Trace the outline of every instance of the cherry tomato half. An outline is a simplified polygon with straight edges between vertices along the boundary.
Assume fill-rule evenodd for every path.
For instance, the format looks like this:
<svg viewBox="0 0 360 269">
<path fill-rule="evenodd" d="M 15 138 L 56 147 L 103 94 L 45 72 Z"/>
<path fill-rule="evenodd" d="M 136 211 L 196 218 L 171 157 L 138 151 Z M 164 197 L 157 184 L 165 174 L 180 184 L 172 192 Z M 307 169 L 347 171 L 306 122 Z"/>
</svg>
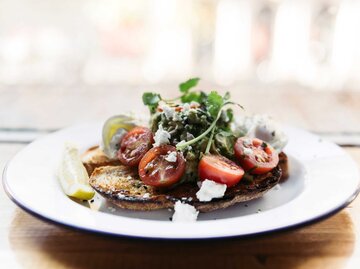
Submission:
<svg viewBox="0 0 360 269">
<path fill-rule="evenodd" d="M 235 155 L 243 168 L 250 173 L 257 174 L 263 174 L 268 172 L 277 166 L 279 161 L 279 157 L 277 153 L 272 146 L 265 142 L 259 139 L 255 138 L 251 139 L 252 138 L 242 137 L 237 139 L 234 147 Z"/>
<path fill-rule="evenodd" d="M 174 146 L 166 145 L 162 145 L 162 146 L 151 148 L 145 155 L 141 160 L 139 166 L 139 175 L 141 179 L 145 184 L 156 187 L 168 187 L 179 181 L 181 177 L 185 171 L 185 160 L 182 153 L 178 152 Z"/>
<path fill-rule="evenodd" d="M 121 142 L 120 148 L 117 155 L 121 163 L 128 166 L 134 166 L 138 165 L 141 159 L 145 154 L 152 146 L 154 142 L 153 135 L 150 129 L 143 127 L 135 127 L 128 132 L 123 138 Z"/>
<path fill-rule="evenodd" d="M 226 184 L 228 188 L 235 185 L 240 181 L 244 174 L 244 170 L 236 164 L 230 160 L 223 156 L 217 155 L 204 155 L 199 163 L 198 169 L 198 173 L 200 180 L 209 179 L 222 184 Z"/>
</svg>

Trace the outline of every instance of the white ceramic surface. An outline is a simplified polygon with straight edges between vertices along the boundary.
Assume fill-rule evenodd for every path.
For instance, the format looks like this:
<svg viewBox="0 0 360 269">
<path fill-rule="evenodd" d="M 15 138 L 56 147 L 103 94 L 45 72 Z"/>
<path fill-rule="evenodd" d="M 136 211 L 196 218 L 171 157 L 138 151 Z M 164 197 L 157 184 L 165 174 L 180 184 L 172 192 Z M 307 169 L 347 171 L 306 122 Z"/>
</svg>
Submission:
<svg viewBox="0 0 360 269">
<path fill-rule="evenodd" d="M 137 237 L 179 239 L 212 238 L 236 236 L 245 236 L 265 233 L 303 225 L 328 216 L 344 207 L 356 197 L 359 189 L 359 175 L 357 167 L 353 160 L 339 147 L 303 130 L 289 127 L 284 128 L 289 137 L 289 143 L 285 149 L 290 161 L 290 178 L 270 191 L 262 198 L 246 203 L 239 204 L 224 210 L 200 214 L 197 222 L 191 223 L 174 223 L 168 220 L 173 213 L 167 210 L 149 212 L 140 212 L 117 209 L 97 195 L 93 203 L 83 202 L 78 202 L 69 198 L 63 193 L 55 176 L 55 172 L 65 141 L 75 142 L 82 151 L 99 142 L 101 131 L 101 124 L 86 124 L 68 128 L 46 136 L 28 145 L 11 160 L 4 171 L 3 178 L 4 188 L 11 199 L 18 205 L 27 211 L 44 219 L 68 226 L 94 232 Z"/>
</svg>

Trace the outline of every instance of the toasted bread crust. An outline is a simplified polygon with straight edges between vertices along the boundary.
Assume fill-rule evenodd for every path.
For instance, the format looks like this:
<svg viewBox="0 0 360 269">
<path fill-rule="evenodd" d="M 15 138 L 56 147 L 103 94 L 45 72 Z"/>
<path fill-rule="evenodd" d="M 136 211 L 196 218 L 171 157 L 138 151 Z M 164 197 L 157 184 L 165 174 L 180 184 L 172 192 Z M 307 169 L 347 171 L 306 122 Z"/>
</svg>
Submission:
<svg viewBox="0 0 360 269">
<path fill-rule="evenodd" d="M 289 176 L 289 163 L 287 155 L 283 152 L 282 151 L 279 155 L 279 165 L 282 171 L 282 173 L 281 177 L 280 182 L 283 182 L 287 180 Z"/>
<path fill-rule="evenodd" d="M 99 146 L 90 147 L 87 151 L 82 154 L 81 159 L 89 175 L 90 176 L 95 169 L 95 168 L 105 166 L 115 166 L 120 165 L 120 164 L 119 160 L 112 160 L 107 157 L 104 153 Z"/>
<path fill-rule="evenodd" d="M 246 184 L 242 181 L 237 185 L 227 190 L 223 198 L 213 200 L 209 202 L 200 202 L 196 197 L 196 192 L 200 189 L 196 184 L 187 183 L 168 190 L 160 190 L 146 185 L 138 178 L 137 171 L 125 166 L 109 166 L 96 168 L 90 178 L 90 185 L 101 195 L 116 205 L 121 208 L 146 211 L 167 208 L 173 208 L 176 201 L 181 200 L 192 205 L 201 212 L 207 212 L 228 207 L 239 202 L 243 202 L 259 198 L 278 183 L 281 177 L 281 168 L 278 166 L 266 174 L 260 175 L 255 177 L 253 182 Z"/>
</svg>

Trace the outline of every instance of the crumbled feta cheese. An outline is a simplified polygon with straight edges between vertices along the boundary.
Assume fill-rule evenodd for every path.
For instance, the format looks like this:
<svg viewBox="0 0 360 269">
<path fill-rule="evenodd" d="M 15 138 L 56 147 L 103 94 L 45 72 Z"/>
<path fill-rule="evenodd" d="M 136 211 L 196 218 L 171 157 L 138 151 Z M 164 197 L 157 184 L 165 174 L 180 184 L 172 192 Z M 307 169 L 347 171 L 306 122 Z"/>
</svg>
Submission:
<svg viewBox="0 0 360 269">
<path fill-rule="evenodd" d="M 170 133 L 164 130 L 161 124 L 160 123 L 159 127 L 154 136 L 154 139 L 155 143 L 153 145 L 154 147 L 159 146 L 165 144 L 169 144 L 169 140 L 171 137 Z"/>
<path fill-rule="evenodd" d="M 166 157 L 165 160 L 169 162 L 176 162 L 177 160 L 177 152 L 175 151 L 170 152 Z"/>
<path fill-rule="evenodd" d="M 117 194 L 118 198 L 124 198 L 126 196 L 124 194 L 120 193 Z"/>
<path fill-rule="evenodd" d="M 245 147 L 243 152 L 245 156 L 246 155 L 251 155 L 253 152 L 253 150 L 249 148 L 247 148 Z"/>
<path fill-rule="evenodd" d="M 181 116 L 179 112 L 175 112 L 174 116 L 173 117 L 173 121 L 182 121 L 182 120 Z"/>
<path fill-rule="evenodd" d="M 176 146 L 179 147 L 183 146 L 182 145 L 186 143 L 186 142 L 187 141 L 183 140 L 179 142 L 179 144 L 178 142 Z"/>
<path fill-rule="evenodd" d="M 183 106 L 183 112 L 186 112 L 190 110 L 190 104 L 188 103 L 184 103 Z"/>
<path fill-rule="evenodd" d="M 236 127 L 235 127 L 242 136 L 246 136 L 252 138 L 256 137 L 264 141 L 269 143 L 277 152 L 281 152 L 286 145 L 288 140 L 284 132 L 279 128 L 277 124 L 270 116 L 266 115 L 256 115 L 249 117 L 242 118 L 240 123 L 239 121 Z"/>
<path fill-rule="evenodd" d="M 206 180 L 202 182 L 200 190 L 196 193 L 196 197 L 202 202 L 206 202 L 210 201 L 214 198 L 221 198 L 223 197 L 227 187 L 225 184 L 221 184 L 207 179 Z"/>
<path fill-rule="evenodd" d="M 175 208 L 174 206 L 175 211 L 173 215 L 172 220 L 174 222 L 191 222 L 196 221 L 197 217 L 199 213 L 196 209 L 196 208 L 191 205 L 183 203 L 180 202 L 182 201 L 177 201 L 175 204 Z"/>
<path fill-rule="evenodd" d="M 167 105 L 163 105 L 162 107 L 161 105 L 161 110 L 162 108 L 163 112 L 167 119 L 168 119 L 172 118 L 175 112 L 175 110 Z"/>
<path fill-rule="evenodd" d="M 248 138 L 244 138 L 243 142 L 245 146 L 250 146 L 252 144 L 250 139 Z"/>
<path fill-rule="evenodd" d="M 167 119 L 172 119 L 174 121 L 180 121 L 182 120 L 178 112 L 175 111 L 175 108 L 171 107 L 166 104 L 162 104 L 160 107 L 163 111 L 164 114 Z"/>
<path fill-rule="evenodd" d="M 149 193 L 146 193 L 141 197 L 145 198 L 149 198 L 150 196 L 150 194 Z"/>
</svg>

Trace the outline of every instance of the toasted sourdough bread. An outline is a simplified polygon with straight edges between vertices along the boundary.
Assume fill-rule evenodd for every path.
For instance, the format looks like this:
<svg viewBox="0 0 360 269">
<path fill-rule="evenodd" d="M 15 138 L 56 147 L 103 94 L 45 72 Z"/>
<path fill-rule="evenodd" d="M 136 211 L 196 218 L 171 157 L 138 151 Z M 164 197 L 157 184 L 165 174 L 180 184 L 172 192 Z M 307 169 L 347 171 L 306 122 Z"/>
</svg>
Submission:
<svg viewBox="0 0 360 269">
<path fill-rule="evenodd" d="M 96 168 L 90 178 L 90 185 L 102 196 L 121 208 L 136 210 L 153 210 L 167 208 L 173 208 L 176 201 L 181 200 L 192 205 L 201 212 L 207 212 L 228 207 L 236 203 L 252 200 L 262 196 L 279 182 L 281 175 L 281 168 L 278 166 L 266 174 L 256 176 L 254 181 L 250 184 L 239 184 L 227 190 L 223 198 L 213 200 L 209 202 L 200 202 L 196 197 L 196 193 L 199 189 L 196 183 L 192 184 L 190 183 L 182 184 L 172 189 L 166 190 L 158 190 L 150 186 L 145 185 L 138 177 L 137 171 L 125 166 L 108 166 Z"/>
<path fill-rule="evenodd" d="M 200 188 L 194 183 L 188 183 L 182 184 L 172 189 L 164 190 L 160 190 L 144 184 L 139 178 L 137 170 L 118 164 L 110 160 L 102 153 L 101 158 L 96 157 L 95 151 L 99 154 L 98 149 L 91 148 L 82 158 L 86 167 L 91 167 L 88 172 L 92 170 L 89 183 L 102 196 L 121 208 L 146 211 L 167 208 L 173 208 L 176 201 L 181 200 L 196 207 L 201 212 L 207 212 L 228 207 L 236 203 L 252 200 L 263 196 L 266 192 L 277 184 L 280 180 L 284 180 L 282 174 L 288 175 L 288 160 L 285 154 L 281 152 L 279 165 L 271 171 L 265 174 L 255 176 L 253 181 L 246 184 L 243 180 L 237 185 L 227 190 L 223 198 L 213 200 L 209 202 L 200 202 L 196 197 L 196 193 Z M 86 158 L 86 154 L 92 154 L 92 158 Z M 91 160 L 91 165 L 85 162 Z M 102 160 L 97 163 L 93 160 Z"/>
<path fill-rule="evenodd" d="M 120 164 L 119 160 L 112 160 L 107 157 L 104 153 L 99 146 L 90 147 L 87 151 L 82 154 L 81 159 L 89 175 L 90 176 L 95 169 L 95 168 L 105 166 L 113 166 L 120 165 Z"/>
</svg>

